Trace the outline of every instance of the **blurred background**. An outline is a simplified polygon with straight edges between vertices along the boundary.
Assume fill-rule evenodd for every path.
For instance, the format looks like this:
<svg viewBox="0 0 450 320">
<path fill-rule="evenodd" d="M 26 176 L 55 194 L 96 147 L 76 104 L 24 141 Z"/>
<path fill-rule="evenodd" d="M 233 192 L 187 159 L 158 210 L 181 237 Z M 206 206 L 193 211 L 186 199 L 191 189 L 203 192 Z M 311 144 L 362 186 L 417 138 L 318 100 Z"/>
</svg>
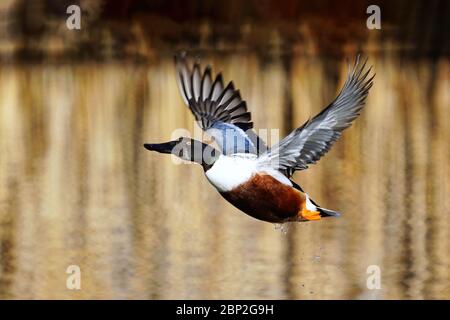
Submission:
<svg viewBox="0 0 450 320">
<path fill-rule="evenodd" d="M 0 10 L 0 299 L 134 299 L 450 299 L 450 102 L 449 27 L 450 5 L 449 1 L 282 1 L 251 1 L 49 0 L 2 0 Z M 255 128 L 280 129 L 284 135 L 326 106 L 334 98 L 346 77 L 347 59 L 353 60 L 358 52 L 365 53 L 377 74 L 366 108 L 356 122 L 317 165 L 295 174 L 294 179 L 322 206 L 343 212 L 342 218 L 293 225 L 285 235 L 271 224 L 250 218 L 227 203 L 205 179 L 201 168 L 195 165 L 174 165 L 168 156 L 149 153 L 141 146 L 144 142 L 167 141 L 175 128 L 194 129 L 193 119 L 177 91 L 172 55 L 182 49 L 223 72 L 226 81 L 233 80 L 252 111 Z M 373 3 L 381 7 L 381 30 L 366 29 L 367 7 Z M 81 6 L 81 30 L 66 29 L 67 9 L 72 3 Z M 66 289 L 67 266 L 78 265 L 81 269 L 81 290 Z M 381 290 L 369 290 L 366 284 L 370 264 L 381 268 Z"/>
</svg>

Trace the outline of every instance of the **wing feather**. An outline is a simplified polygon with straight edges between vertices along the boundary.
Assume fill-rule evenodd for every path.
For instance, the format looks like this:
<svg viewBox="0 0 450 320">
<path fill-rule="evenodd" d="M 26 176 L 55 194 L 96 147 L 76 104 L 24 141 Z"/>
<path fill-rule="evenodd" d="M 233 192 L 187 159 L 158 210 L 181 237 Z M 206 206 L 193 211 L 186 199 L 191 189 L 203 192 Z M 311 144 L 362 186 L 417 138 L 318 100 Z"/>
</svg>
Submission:
<svg viewBox="0 0 450 320">
<path fill-rule="evenodd" d="M 342 89 L 334 101 L 317 115 L 292 132 L 277 144 L 259 157 L 258 161 L 261 166 L 269 166 L 277 169 L 283 172 L 288 176 L 292 175 L 293 171 L 306 169 L 309 165 L 315 163 L 329 150 L 333 144 L 340 136 L 343 130 L 351 125 L 352 121 L 359 115 L 361 110 L 365 104 L 365 100 L 373 83 L 374 75 L 369 78 L 371 67 L 366 69 L 367 58 L 362 64 L 358 55 L 353 67 L 349 71 L 347 78 Z"/>
<path fill-rule="evenodd" d="M 239 149 L 238 152 L 247 152 L 256 153 L 260 150 L 265 150 L 265 144 L 254 132 L 250 130 L 253 126 L 250 112 L 248 112 L 246 103 L 241 97 L 239 90 L 235 89 L 233 82 L 229 82 L 225 87 L 221 72 L 214 79 L 211 69 L 208 65 L 203 72 L 199 63 L 195 62 L 192 68 L 189 66 L 184 55 L 175 57 L 178 84 L 184 102 L 188 106 L 203 130 L 207 131 L 211 129 L 215 129 L 216 134 L 222 130 L 234 131 L 237 138 L 250 140 L 240 144 L 252 147 L 249 149 Z M 216 141 L 220 144 L 225 145 L 225 141 Z M 228 125 L 220 125 L 221 122 Z"/>
</svg>

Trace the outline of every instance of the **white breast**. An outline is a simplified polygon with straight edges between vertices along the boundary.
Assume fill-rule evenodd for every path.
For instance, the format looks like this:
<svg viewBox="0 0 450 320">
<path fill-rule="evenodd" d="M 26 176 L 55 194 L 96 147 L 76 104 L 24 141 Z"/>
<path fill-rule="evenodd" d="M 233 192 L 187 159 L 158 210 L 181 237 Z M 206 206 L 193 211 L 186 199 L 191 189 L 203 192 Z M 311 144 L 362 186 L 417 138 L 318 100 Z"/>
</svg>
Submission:
<svg viewBox="0 0 450 320">
<path fill-rule="evenodd" d="M 287 178 L 278 171 L 268 168 L 258 168 L 256 160 L 256 155 L 248 154 L 234 154 L 236 155 L 227 156 L 221 155 L 211 168 L 205 172 L 206 176 L 210 183 L 216 187 L 219 191 L 224 192 L 231 190 L 250 179 L 253 174 L 260 173 L 264 173 L 269 174 L 281 182 L 288 185 L 292 185 L 288 178 Z"/>
</svg>

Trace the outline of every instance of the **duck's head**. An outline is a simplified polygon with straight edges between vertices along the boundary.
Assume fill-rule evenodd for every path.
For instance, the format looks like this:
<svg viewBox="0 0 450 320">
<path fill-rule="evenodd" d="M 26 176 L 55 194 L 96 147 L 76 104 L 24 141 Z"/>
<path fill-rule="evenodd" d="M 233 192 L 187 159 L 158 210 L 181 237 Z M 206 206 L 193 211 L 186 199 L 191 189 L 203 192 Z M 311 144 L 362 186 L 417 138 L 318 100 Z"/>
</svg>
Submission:
<svg viewBox="0 0 450 320">
<path fill-rule="evenodd" d="M 212 166 L 219 156 L 220 155 L 219 151 L 212 146 L 191 138 L 184 137 L 180 137 L 179 139 L 163 143 L 149 144 L 144 144 L 145 148 L 151 151 L 155 151 L 160 153 L 171 154 L 180 158 L 184 160 L 201 164 L 205 170 Z"/>
</svg>

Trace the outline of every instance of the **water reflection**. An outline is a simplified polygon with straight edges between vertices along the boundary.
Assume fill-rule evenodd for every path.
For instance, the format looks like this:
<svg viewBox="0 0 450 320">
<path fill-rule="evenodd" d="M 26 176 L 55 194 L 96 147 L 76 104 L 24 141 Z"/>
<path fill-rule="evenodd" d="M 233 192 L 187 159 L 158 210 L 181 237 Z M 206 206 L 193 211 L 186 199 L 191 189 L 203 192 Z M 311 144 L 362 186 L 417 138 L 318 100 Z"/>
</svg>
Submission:
<svg viewBox="0 0 450 320">
<path fill-rule="evenodd" d="M 141 144 L 148 141 L 167 141 L 175 128 L 193 129 L 193 119 L 178 94 L 172 60 L 163 58 L 150 65 L 102 64 L 51 66 L 0 66 L 0 298 L 212 298 L 245 299 L 258 298 L 293 299 L 346 298 L 449 298 L 449 204 L 450 154 L 449 64 L 447 60 L 440 61 L 433 75 L 429 62 L 420 60 L 401 67 L 395 57 L 374 57 L 370 58 L 376 68 L 377 76 L 364 114 L 318 165 L 294 177 L 321 205 L 345 212 L 343 218 L 293 225 L 286 235 L 269 224 L 252 219 L 226 203 L 204 177 L 200 166 L 173 165 L 169 157 L 148 153 Z M 257 128 L 281 128 L 283 133 L 300 124 L 331 101 L 346 72 L 346 62 L 329 61 L 326 68 L 321 58 L 304 56 L 293 57 L 287 69 L 277 60 L 262 64 L 254 55 L 229 55 L 223 59 L 205 56 L 223 70 L 226 78 L 234 80 L 250 107 Z M 74 292 L 66 288 L 66 268 L 72 264 L 80 265 L 82 275 L 82 289 Z M 368 265 L 379 265 L 382 273 L 382 290 L 368 290 L 366 286 Z M 331 80 L 330 65 L 339 73 L 339 84 Z"/>
</svg>

